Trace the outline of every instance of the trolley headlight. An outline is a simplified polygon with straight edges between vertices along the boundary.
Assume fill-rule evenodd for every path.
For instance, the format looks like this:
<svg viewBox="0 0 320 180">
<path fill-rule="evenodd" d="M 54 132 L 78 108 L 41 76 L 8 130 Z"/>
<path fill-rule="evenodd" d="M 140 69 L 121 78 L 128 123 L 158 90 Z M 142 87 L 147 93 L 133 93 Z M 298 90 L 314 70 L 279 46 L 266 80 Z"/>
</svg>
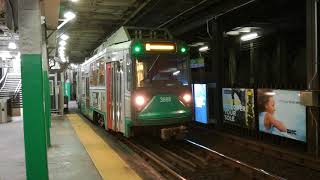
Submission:
<svg viewBox="0 0 320 180">
<path fill-rule="evenodd" d="M 146 101 L 144 97 L 140 95 L 139 95 L 135 97 L 135 104 L 140 107 L 144 105 Z"/>
<path fill-rule="evenodd" d="M 184 94 L 183 97 L 184 102 L 189 103 L 191 100 L 191 96 L 188 92 L 187 94 Z"/>
</svg>

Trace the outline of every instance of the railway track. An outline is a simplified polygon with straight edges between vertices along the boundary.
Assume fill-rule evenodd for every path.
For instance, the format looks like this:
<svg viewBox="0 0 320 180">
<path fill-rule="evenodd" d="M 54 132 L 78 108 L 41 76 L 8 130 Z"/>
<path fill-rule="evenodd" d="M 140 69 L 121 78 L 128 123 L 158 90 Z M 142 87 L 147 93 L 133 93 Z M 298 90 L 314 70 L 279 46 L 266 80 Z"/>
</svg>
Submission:
<svg viewBox="0 0 320 180">
<path fill-rule="evenodd" d="M 128 139 L 118 136 L 118 139 L 127 145 L 142 157 L 166 179 L 207 179 L 250 179 L 284 179 L 284 178 L 271 174 L 261 169 L 250 166 L 235 159 L 226 156 L 220 153 L 187 139 L 182 141 L 168 142 L 164 142 L 153 139 Z"/>
</svg>

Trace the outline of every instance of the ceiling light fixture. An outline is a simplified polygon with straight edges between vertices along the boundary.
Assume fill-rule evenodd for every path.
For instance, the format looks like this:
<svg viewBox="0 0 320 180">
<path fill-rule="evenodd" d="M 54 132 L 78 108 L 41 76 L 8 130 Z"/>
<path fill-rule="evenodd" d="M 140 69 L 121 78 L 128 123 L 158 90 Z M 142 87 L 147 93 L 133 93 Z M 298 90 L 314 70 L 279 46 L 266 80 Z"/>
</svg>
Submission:
<svg viewBox="0 0 320 180">
<path fill-rule="evenodd" d="M 204 47 L 200 47 L 199 50 L 201 52 L 205 52 L 209 50 L 209 47 L 207 46 L 202 46 Z"/>
<path fill-rule="evenodd" d="M 63 47 L 67 44 L 67 42 L 63 40 L 59 42 L 59 44 L 62 48 Z"/>
<path fill-rule="evenodd" d="M 56 28 L 59 29 L 65 25 L 67 23 L 76 17 L 76 14 L 71 11 L 69 11 L 65 13 L 64 16 L 65 20 Z"/>
<path fill-rule="evenodd" d="M 64 51 L 66 49 L 65 46 L 61 46 L 57 49 L 60 51 Z"/>
<path fill-rule="evenodd" d="M 65 40 L 69 39 L 69 36 L 65 34 L 63 34 L 59 37 L 63 40 Z"/>
<path fill-rule="evenodd" d="M 14 49 L 12 50 L 17 49 L 17 46 L 15 42 L 9 42 L 8 47 L 10 49 Z"/>
<path fill-rule="evenodd" d="M 241 36 L 240 40 L 241 38 L 241 41 L 247 41 L 255 39 L 259 37 L 257 33 L 248 33 L 250 34 L 246 34 L 242 36 Z"/>
<path fill-rule="evenodd" d="M 76 17 L 75 13 L 71 12 L 73 11 L 69 11 L 64 14 L 64 18 L 65 18 L 69 21 L 75 18 Z"/>
<path fill-rule="evenodd" d="M 173 75 L 176 76 L 180 73 L 180 70 L 173 72 Z"/>
</svg>

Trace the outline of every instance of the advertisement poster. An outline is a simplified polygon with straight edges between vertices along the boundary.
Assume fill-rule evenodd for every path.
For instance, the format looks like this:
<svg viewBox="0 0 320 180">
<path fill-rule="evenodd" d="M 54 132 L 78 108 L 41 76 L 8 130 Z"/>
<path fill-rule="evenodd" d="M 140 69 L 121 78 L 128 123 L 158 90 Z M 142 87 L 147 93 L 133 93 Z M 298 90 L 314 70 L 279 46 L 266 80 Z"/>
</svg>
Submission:
<svg viewBox="0 0 320 180">
<path fill-rule="evenodd" d="M 208 121 L 207 116 L 207 89 L 206 84 L 194 84 L 193 88 L 195 108 L 195 119 L 198 123 L 199 122 L 207 124 Z"/>
<path fill-rule="evenodd" d="M 198 57 L 200 58 L 191 59 L 190 62 L 190 67 L 193 68 L 200 68 L 204 67 L 205 62 L 204 64 L 204 58 L 202 57 Z"/>
<path fill-rule="evenodd" d="M 227 88 L 226 88 L 222 88 L 223 102 L 223 108 L 224 122 L 229 123 L 240 126 L 246 128 L 254 129 L 255 127 L 255 123 L 254 102 L 254 90 L 252 89 Z"/>
<path fill-rule="evenodd" d="M 258 102 L 259 124 L 259 131 L 289 138 L 294 139 L 300 141 L 306 142 L 306 107 L 300 104 L 300 91 L 279 90 L 263 89 L 258 89 L 258 96 L 257 100 Z"/>
</svg>

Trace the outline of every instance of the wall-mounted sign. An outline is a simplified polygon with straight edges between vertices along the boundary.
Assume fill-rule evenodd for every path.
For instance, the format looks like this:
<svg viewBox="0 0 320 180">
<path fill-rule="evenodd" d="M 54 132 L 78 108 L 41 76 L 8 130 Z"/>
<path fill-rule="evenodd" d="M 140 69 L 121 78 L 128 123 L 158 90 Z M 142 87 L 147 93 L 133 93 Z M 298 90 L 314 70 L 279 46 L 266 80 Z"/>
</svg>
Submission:
<svg viewBox="0 0 320 180">
<path fill-rule="evenodd" d="M 224 88 L 222 89 L 223 101 L 223 108 L 224 122 L 229 123 L 243 127 L 253 129 L 255 128 L 255 123 L 254 102 L 254 90 L 252 89 L 248 89 L 228 88 Z"/>
<path fill-rule="evenodd" d="M 190 62 L 190 67 L 193 68 L 199 68 L 204 67 L 204 58 L 202 57 L 198 57 L 200 58 L 191 59 Z"/>
<path fill-rule="evenodd" d="M 300 91 L 280 90 L 262 89 L 258 89 L 258 95 L 257 102 L 258 100 L 259 123 L 259 131 L 301 141 L 306 142 L 306 107 L 300 103 Z"/>
<path fill-rule="evenodd" d="M 195 119 L 198 123 L 199 122 L 207 124 L 208 120 L 207 113 L 207 89 L 206 84 L 194 84 L 193 87 L 194 101 L 195 115 Z"/>
</svg>

